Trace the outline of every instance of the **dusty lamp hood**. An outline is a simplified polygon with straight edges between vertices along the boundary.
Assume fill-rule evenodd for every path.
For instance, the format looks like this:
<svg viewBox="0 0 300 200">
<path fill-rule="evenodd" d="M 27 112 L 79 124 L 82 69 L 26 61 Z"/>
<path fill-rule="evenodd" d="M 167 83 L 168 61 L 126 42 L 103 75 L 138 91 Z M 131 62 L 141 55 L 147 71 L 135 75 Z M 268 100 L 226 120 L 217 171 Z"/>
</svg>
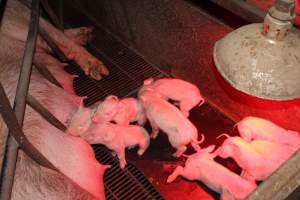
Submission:
<svg viewBox="0 0 300 200">
<path fill-rule="evenodd" d="M 298 29 L 294 28 L 292 22 L 295 17 L 294 6 L 295 8 L 294 0 L 277 0 L 273 7 L 269 11 L 265 18 L 264 23 L 252 24 L 244 26 L 232 32 L 217 42 L 214 47 L 214 61 L 218 71 L 223 77 L 227 81 L 235 88 L 247 94 L 261 98 L 270 100 L 283 101 L 292 100 L 300 98 L 300 34 Z"/>
</svg>

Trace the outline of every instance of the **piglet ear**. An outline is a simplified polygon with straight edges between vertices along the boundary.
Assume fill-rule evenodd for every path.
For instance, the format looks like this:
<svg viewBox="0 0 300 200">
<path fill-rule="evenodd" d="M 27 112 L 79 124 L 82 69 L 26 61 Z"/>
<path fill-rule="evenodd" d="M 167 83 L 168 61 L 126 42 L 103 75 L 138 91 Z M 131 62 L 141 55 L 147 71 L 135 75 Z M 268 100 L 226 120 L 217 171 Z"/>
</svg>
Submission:
<svg viewBox="0 0 300 200">
<path fill-rule="evenodd" d="M 107 96 L 105 100 L 112 100 L 110 99 L 117 101 L 119 100 L 117 96 L 113 95 L 108 95 L 110 96 Z"/>
<path fill-rule="evenodd" d="M 149 78 L 149 79 L 144 80 L 143 84 L 145 85 L 149 85 L 153 83 L 154 81 L 154 79 L 153 78 Z"/>
<path fill-rule="evenodd" d="M 85 106 L 84 105 L 84 100 L 88 98 L 87 96 L 83 96 L 83 98 L 82 96 L 79 102 L 79 106 L 78 110 L 81 111 L 83 110 Z"/>
</svg>

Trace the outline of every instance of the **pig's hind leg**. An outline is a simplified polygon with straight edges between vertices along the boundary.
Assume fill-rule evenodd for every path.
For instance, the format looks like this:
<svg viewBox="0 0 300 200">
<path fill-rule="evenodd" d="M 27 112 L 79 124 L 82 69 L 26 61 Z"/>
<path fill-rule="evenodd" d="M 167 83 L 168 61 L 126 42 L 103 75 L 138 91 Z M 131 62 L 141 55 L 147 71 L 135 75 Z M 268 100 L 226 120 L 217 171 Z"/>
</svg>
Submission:
<svg viewBox="0 0 300 200">
<path fill-rule="evenodd" d="M 42 19 L 40 19 L 40 24 L 43 29 L 49 33 L 54 41 L 59 47 L 61 49 L 68 59 L 76 61 L 81 67 L 85 73 L 86 75 L 90 75 L 93 79 L 99 80 L 103 77 L 101 76 L 110 74 L 108 70 L 102 62 L 92 55 L 85 49 L 70 39 L 62 32 L 56 29 L 56 28 L 46 21 Z"/>
<path fill-rule="evenodd" d="M 156 123 L 152 118 L 148 116 L 148 119 L 151 126 L 152 131 L 150 135 L 151 138 L 154 139 L 158 136 L 159 131 L 159 127 Z"/>
<path fill-rule="evenodd" d="M 179 176 L 183 174 L 184 168 L 181 166 L 177 166 L 173 173 L 170 175 L 169 176 L 167 179 L 167 183 L 171 183 L 172 182 Z"/>
<path fill-rule="evenodd" d="M 139 147 L 138 154 L 139 156 L 143 155 L 143 154 L 149 146 L 150 142 L 149 136 L 146 136 L 149 138 L 140 139 L 139 143 Z"/>
<path fill-rule="evenodd" d="M 76 28 L 73 28 L 64 30 L 64 33 L 66 36 L 77 44 L 83 46 L 87 44 L 92 38 L 92 34 L 93 28 L 91 27 L 80 27 Z"/>
<path fill-rule="evenodd" d="M 186 166 L 184 168 L 181 166 L 177 166 L 177 167 L 172 174 L 168 177 L 167 182 L 168 183 L 172 182 L 173 181 L 179 176 L 181 176 L 187 179 L 193 181 L 191 180 L 196 180 L 198 176 L 197 172 L 198 173 L 200 173 L 194 170 L 196 169 L 190 168 Z"/>
</svg>

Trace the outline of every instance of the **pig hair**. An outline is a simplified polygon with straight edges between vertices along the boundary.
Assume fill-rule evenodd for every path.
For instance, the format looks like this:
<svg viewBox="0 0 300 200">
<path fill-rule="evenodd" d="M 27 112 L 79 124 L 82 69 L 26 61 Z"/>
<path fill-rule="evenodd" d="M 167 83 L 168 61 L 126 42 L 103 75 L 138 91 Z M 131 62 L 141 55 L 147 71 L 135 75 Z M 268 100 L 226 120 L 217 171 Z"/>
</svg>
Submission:
<svg viewBox="0 0 300 200">
<path fill-rule="evenodd" d="M 230 136 L 228 134 L 224 133 L 221 134 L 215 138 L 218 139 L 223 136 L 227 137 L 225 138 L 230 138 Z"/>
</svg>

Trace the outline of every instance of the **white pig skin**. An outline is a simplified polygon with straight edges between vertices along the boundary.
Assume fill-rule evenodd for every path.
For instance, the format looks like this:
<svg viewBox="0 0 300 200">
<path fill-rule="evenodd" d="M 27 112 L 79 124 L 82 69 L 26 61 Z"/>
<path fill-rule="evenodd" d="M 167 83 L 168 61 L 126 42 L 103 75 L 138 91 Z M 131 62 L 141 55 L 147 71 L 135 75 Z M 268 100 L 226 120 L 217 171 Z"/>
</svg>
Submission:
<svg viewBox="0 0 300 200">
<path fill-rule="evenodd" d="M 111 121 L 116 114 L 118 109 L 117 109 L 119 101 L 118 97 L 111 95 L 109 96 L 107 96 L 103 102 L 99 103 L 92 120 L 96 123 L 103 123 Z"/>
<path fill-rule="evenodd" d="M 38 64 L 40 66 L 46 67 L 57 80 L 64 89 L 66 91 L 70 94 L 76 95 L 75 94 L 75 92 L 73 88 L 73 79 L 79 76 L 75 75 L 72 75 L 64 71 L 64 67 L 68 64 L 64 63 L 62 63 L 55 58 L 51 56 L 45 52 L 41 51 L 43 52 L 36 52 L 34 62 L 34 64 Z"/>
<path fill-rule="evenodd" d="M 65 55 L 68 59 L 76 61 L 82 68 L 86 75 L 89 75 L 98 80 L 102 78 L 102 75 L 108 75 L 109 71 L 108 70 L 103 63 L 92 55 L 85 49 L 81 46 L 77 44 L 71 39 L 65 36 L 63 32 L 58 30 L 44 19 L 40 17 L 39 24 L 52 38 L 56 44 Z M 28 29 L 29 9 L 16 0 L 10 0 L 6 7 L 3 17 L 1 25 L 1 32 L 9 37 L 19 41 L 25 42 L 27 38 Z M 37 46 L 40 50 L 49 51 L 49 48 L 43 41 L 40 37 L 38 37 Z"/>
<path fill-rule="evenodd" d="M 197 141 L 198 135 L 198 131 L 196 127 L 174 106 L 165 100 L 159 97 L 156 93 L 151 90 L 143 90 L 143 92 L 139 93 L 139 98 L 141 101 L 145 110 L 145 113 L 151 125 L 152 129 L 151 137 L 156 138 L 160 128 L 167 135 L 171 145 L 178 150 L 172 155 L 177 157 L 181 156 L 186 150 L 189 143 L 197 151 L 201 149 L 198 144 L 202 142 L 203 140 L 199 142 Z"/>
<path fill-rule="evenodd" d="M 297 149 L 299 149 L 300 147 L 300 135 L 297 131 L 286 130 L 283 128 L 268 120 L 256 117 L 255 117 L 250 116 L 245 118 L 236 124 L 237 127 L 240 135 L 242 138 L 249 142 L 253 140 L 265 140 L 277 143 L 289 145 L 293 146 Z"/>
<path fill-rule="evenodd" d="M 78 109 L 74 112 L 73 113 L 71 118 L 66 132 L 71 135 L 76 136 L 80 136 L 84 134 L 89 128 L 92 124 L 93 123 L 92 118 L 94 114 L 95 110 L 96 109 L 86 108 L 83 106 L 83 102 L 82 101 Z"/>
<path fill-rule="evenodd" d="M 294 153 L 297 152 L 295 148 L 289 146 L 268 141 L 264 140 L 255 140 L 249 143 L 244 140 L 240 137 L 235 136 L 227 138 L 223 143 L 214 153 L 215 154 L 223 158 L 227 158 L 229 157 L 233 158 L 242 169 L 243 171 L 243 177 L 249 180 L 256 180 L 261 181 L 267 178 Z"/>
<path fill-rule="evenodd" d="M 138 155 L 141 156 L 145 151 L 148 147 L 150 143 L 150 139 L 149 135 L 145 129 L 139 126 L 133 125 L 125 125 L 123 126 L 107 122 L 108 123 L 93 124 L 90 129 L 85 132 L 81 137 L 91 144 L 102 144 L 116 153 L 120 161 L 121 168 L 124 168 L 126 164 L 125 153 L 125 148 L 131 148 L 135 146 L 139 146 Z"/>
<path fill-rule="evenodd" d="M 112 120 L 116 122 L 117 124 L 122 125 L 127 125 L 131 123 L 132 122 L 137 122 L 138 125 L 144 125 L 146 121 L 146 117 L 144 111 L 144 110 L 139 100 L 131 97 L 127 97 L 129 98 L 125 98 L 119 101 L 117 109 L 117 113 L 115 115 Z"/>
<path fill-rule="evenodd" d="M 105 200 L 103 181 L 103 175 L 105 170 L 108 166 L 101 165 L 96 159 L 93 151 L 90 145 L 80 138 L 65 134 L 61 131 L 55 128 L 47 122 L 28 105 L 26 109 L 23 131 L 30 142 L 53 164 L 58 171 L 47 169 L 36 164 L 33 160 L 29 158 L 20 149 L 18 155 L 18 160 L 16 166 L 16 174 L 14 179 L 12 195 L 11 200 L 30 200 L 34 199 L 45 200 L 84 200 Z M 21 63 L 24 50 L 24 43 L 27 37 L 28 27 L 29 10 L 17 1 L 13 0 L 8 0 L 0 26 L 0 79 L 10 101 L 11 105 L 13 105 L 17 82 L 20 70 L 19 67 Z M 68 95 L 65 91 L 53 85 L 40 76 L 38 72 L 33 68 L 30 84 L 29 93 L 33 96 L 64 124 L 71 114 L 76 108 L 72 96 Z M 81 47 L 75 47 L 73 43 L 69 45 L 63 34 L 55 34 L 59 30 L 54 30 L 55 40 L 61 46 L 65 46 L 62 51 L 72 53 L 72 47 L 74 47 L 77 54 L 77 60 L 87 60 L 85 56 L 78 58 L 83 55 L 88 56 L 86 51 Z M 6 127 L 0 119 L 0 133 L 1 137 L 7 133 Z M 46 26 L 47 22 L 41 19 L 45 29 L 49 34 L 53 36 L 53 27 L 49 30 Z M 41 45 L 39 40 L 36 51 L 39 52 Z M 98 69 L 102 66 L 90 66 Z M 86 52 L 81 54 L 81 50 Z"/>
<path fill-rule="evenodd" d="M 182 176 L 190 180 L 197 180 L 202 182 L 211 189 L 221 194 L 221 200 L 241 200 L 246 198 L 251 192 L 255 190 L 256 186 L 255 182 L 244 179 L 226 168 L 218 163 L 214 161 L 214 156 L 209 153 L 213 150 L 214 146 L 209 146 L 209 147 L 198 152 L 188 157 L 184 167 L 178 166 L 172 174 L 167 178 L 167 183 L 174 181 L 178 176 Z"/>
<path fill-rule="evenodd" d="M 204 100 L 200 93 L 200 91 L 196 85 L 180 79 L 168 78 L 163 78 L 155 81 L 152 79 L 148 79 L 144 81 L 144 87 L 147 87 L 153 89 L 156 93 L 157 91 L 158 95 L 167 100 L 170 99 L 179 102 L 179 106 L 181 111 L 183 112 L 184 116 L 188 117 L 189 115 L 189 111 L 194 107 L 197 105 L 201 106 L 205 101 Z"/>
</svg>

